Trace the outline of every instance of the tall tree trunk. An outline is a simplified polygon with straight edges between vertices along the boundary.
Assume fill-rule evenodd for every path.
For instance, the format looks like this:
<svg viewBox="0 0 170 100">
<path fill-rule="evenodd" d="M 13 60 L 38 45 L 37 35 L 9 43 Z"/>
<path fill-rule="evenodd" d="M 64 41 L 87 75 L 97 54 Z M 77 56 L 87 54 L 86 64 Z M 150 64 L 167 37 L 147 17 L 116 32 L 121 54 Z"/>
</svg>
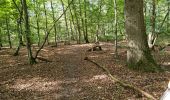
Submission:
<svg viewBox="0 0 170 100">
<path fill-rule="evenodd" d="M 78 33 L 77 32 L 76 23 L 75 25 L 73 13 L 71 7 L 69 7 L 69 10 L 71 15 L 71 19 L 69 20 L 72 22 L 71 24 L 70 22 L 70 27 L 72 27 L 72 30 L 73 33 L 72 34 L 72 39 L 75 40 L 75 35 L 77 40 L 78 40 L 77 37 Z M 75 33 L 76 35 L 73 34 L 74 32 L 75 31 Z M 73 28 L 74 26 L 74 31 L 73 30 Z M 70 2 L 70 0 L 67 1 Z M 72 25 L 73 23 L 73 26 L 72 26 Z"/>
<path fill-rule="evenodd" d="M 81 6 L 81 0 L 77 0 L 79 1 L 79 11 L 80 9 L 79 13 L 81 22 L 81 27 L 83 32 L 85 43 L 87 41 L 86 38 L 86 36 L 84 26 L 84 21 L 82 13 L 82 7 L 81 9 L 82 4 Z"/>
<path fill-rule="evenodd" d="M 26 0 L 22 0 L 23 5 L 21 6 L 23 6 L 24 14 L 24 18 L 25 24 L 24 22 L 25 26 L 25 31 L 26 39 L 27 47 L 28 55 L 28 59 L 30 64 L 34 64 L 36 62 L 32 55 L 31 45 L 30 36 L 30 32 L 29 19 L 28 13 L 27 8 L 28 10 Z"/>
<path fill-rule="evenodd" d="M 84 15 L 85 19 L 84 23 L 85 29 L 85 39 L 86 43 L 89 43 L 88 34 L 87 19 L 87 10 L 86 12 L 87 8 L 86 5 L 87 7 L 86 2 L 86 0 L 84 0 Z"/>
<path fill-rule="evenodd" d="M 115 33 L 114 31 L 115 35 L 115 57 L 117 58 L 118 53 L 117 50 L 118 41 L 117 36 L 117 24 L 118 26 L 117 21 L 117 5 L 116 0 L 114 0 L 114 9 L 115 17 L 114 21 L 115 27 Z"/>
<path fill-rule="evenodd" d="M 8 41 L 10 48 L 12 48 L 11 37 L 9 29 L 9 21 L 7 20 L 9 20 L 6 14 L 6 25 L 7 31 Z"/>
<path fill-rule="evenodd" d="M 147 43 L 147 38 L 145 25 L 144 21 L 143 6 L 143 0 L 125 0 L 125 27 L 127 36 L 128 44 L 127 59 L 127 63 L 129 67 L 137 70 L 150 71 L 155 72 L 153 71 L 158 71 L 158 67 L 159 68 L 153 58 L 153 56 L 152 56 Z"/>
<path fill-rule="evenodd" d="M 41 42 L 40 37 L 40 32 L 39 19 L 39 12 L 38 14 L 39 6 L 38 1 L 36 1 L 34 0 L 34 8 L 36 16 L 36 22 L 37 28 L 38 42 L 38 46 L 40 46 L 40 40 Z"/>
<path fill-rule="evenodd" d="M 78 33 L 78 39 L 77 43 L 80 44 L 81 42 L 81 33 L 79 20 L 77 14 L 76 7 L 74 3 L 76 2 L 74 0 L 73 5 L 73 9 L 76 21 Z"/>
<path fill-rule="evenodd" d="M 23 33 L 22 35 L 22 19 L 23 15 L 22 17 L 23 13 L 22 0 L 21 1 L 20 5 L 21 3 L 21 9 L 19 13 L 19 20 L 18 18 L 17 23 L 18 37 L 18 46 L 14 54 L 14 56 L 15 56 L 19 55 L 19 51 L 21 46 L 25 46 L 24 45 L 22 37 Z M 19 9 L 19 8 L 18 7 L 18 9 Z"/>
<path fill-rule="evenodd" d="M 53 18 L 53 22 L 55 23 L 55 14 L 53 6 L 53 4 L 52 0 L 51 1 L 51 6 Z M 55 44 L 57 47 L 57 33 L 56 24 L 54 24 L 54 28 L 55 36 Z"/>
<path fill-rule="evenodd" d="M 68 43 L 70 43 L 70 37 L 68 25 L 67 18 L 67 16 L 66 11 L 64 14 L 65 23 L 66 27 L 66 32 Z M 63 0 L 60 0 L 62 4 L 63 11 L 64 13 L 65 9 L 64 3 Z"/>
<path fill-rule="evenodd" d="M 155 32 L 155 27 L 156 15 L 156 11 L 155 13 L 156 7 L 156 1 L 154 0 L 152 0 L 152 10 L 151 23 L 151 33 L 149 33 L 148 38 L 148 42 L 149 48 L 153 48 L 154 45 L 157 37 L 157 34 Z"/>
<path fill-rule="evenodd" d="M 169 20 L 170 16 L 170 1 L 168 1 L 168 6 L 167 11 L 168 9 L 167 21 L 167 32 L 169 32 L 170 28 L 169 30 L 170 22 Z"/>
<path fill-rule="evenodd" d="M 47 32 L 45 32 L 47 35 L 48 25 L 47 14 L 46 7 L 45 0 L 43 2 L 44 9 L 45 19 L 45 31 Z M 49 40 L 47 38 L 47 43 L 49 46 Z"/>
<path fill-rule="evenodd" d="M 0 51 L 2 48 L 2 39 L 1 36 L 2 38 L 1 34 L 2 30 L 1 32 L 1 27 L 0 29 Z"/>
<path fill-rule="evenodd" d="M 98 17 L 97 27 L 96 31 L 97 29 L 96 34 L 96 41 L 94 42 L 99 43 L 99 34 L 101 30 L 100 29 L 100 21 L 99 16 L 101 16 L 101 8 L 102 4 L 101 6 L 102 0 L 99 0 L 98 3 L 99 8 Z"/>
</svg>

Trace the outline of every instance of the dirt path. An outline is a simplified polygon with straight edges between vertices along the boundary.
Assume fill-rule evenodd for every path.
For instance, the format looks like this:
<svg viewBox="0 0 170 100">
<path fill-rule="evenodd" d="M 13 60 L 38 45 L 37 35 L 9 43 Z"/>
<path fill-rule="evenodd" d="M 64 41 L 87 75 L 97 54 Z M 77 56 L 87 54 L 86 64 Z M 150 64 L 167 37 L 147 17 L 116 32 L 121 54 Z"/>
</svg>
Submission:
<svg viewBox="0 0 170 100">
<path fill-rule="evenodd" d="M 31 66 L 27 64 L 26 55 L 25 49 L 22 49 L 21 56 L 15 57 L 11 56 L 13 52 L 13 50 L 0 51 L 0 55 L 3 59 L 0 59 L 0 100 L 130 100 L 143 100 L 148 99 L 139 97 L 137 93 L 128 89 L 123 88 L 116 83 L 111 82 L 107 75 L 101 69 L 90 63 L 84 60 L 84 57 L 87 56 L 104 66 L 108 67 L 116 77 L 125 81 L 130 82 L 137 86 L 142 87 L 149 85 L 152 83 L 159 82 L 159 91 L 155 90 L 154 89 L 157 89 L 156 85 L 153 84 L 153 90 L 149 90 L 148 88 L 142 88 L 150 93 L 159 92 L 154 95 L 158 98 L 160 96 L 162 91 L 164 91 L 165 86 L 160 88 L 160 83 L 165 85 L 169 74 L 143 74 L 135 72 L 128 70 L 124 67 L 125 63 L 123 62 L 124 56 L 119 57 L 122 60 L 117 60 L 113 59 L 113 44 L 106 44 L 102 45 L 103 51 L 95 52 L 91 52 L 87 53 L 86 50 L 92 45 L 86 44 L 83 45 L 62 46 L 55 48 L 51 48 L 47 47 L 43 49 L 40 55 L 41 56 L 48 59 L 52 61 L 51 63 L 39 62 L 38 64 Z M 152 78 L 153 76 L 158 78 L 163 80 L 148 80 L 148 78 Z M 164 75 L 164 79 L 163 77 L 159 75 Z M 148 82 L 150 83 L 146 83 L 146 79 Z"/>
</svg>

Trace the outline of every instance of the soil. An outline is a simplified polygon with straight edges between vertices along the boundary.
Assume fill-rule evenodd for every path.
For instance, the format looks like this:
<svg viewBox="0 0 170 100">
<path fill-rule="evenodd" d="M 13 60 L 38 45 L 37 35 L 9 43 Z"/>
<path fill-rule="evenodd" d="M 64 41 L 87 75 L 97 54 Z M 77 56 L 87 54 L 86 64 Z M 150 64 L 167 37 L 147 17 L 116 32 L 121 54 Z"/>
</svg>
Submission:
<svg viewBox="0 0 170 100">
<path fill-rule="evenodd" d="M 147 73 L 134 71 L 127 68 L 126 63 L 126 48 L 118 48 L 118 58 L 114 58 L 114 45 L 111 43 L 101 43 L 102 51 L 97 51 L 87 52 L 88 49 L 91 48 L 93 44 L 69 45 L 60 45 L 57 47 L 46 46 L 41 52 L 39 56 L 46 59 L 50 60 L 51 62 L 38 61 L 38 63 L 34 65 L 29 65 L 27 61 L 27 53 L 25 47 L 21 49 L 19 56 L 13 56 L 15 49 L 2 48 L 0 51 L 0 100 L 147 100 L 147 98 L 139 95 L 139 93 L 128 88 L 123 87 L 116 82 L 111 81 L 106 72 L 105 72 L 100 68 L 93 64 L 83 59 L 87 57 L 99 64 L 99 65 L 104 66 L 109 69 L 109 70 L 113 76 L 122 81 L 133 85 L 149 93 L 158 99 L 161 97 L 162 93 L 166 90 L 168 82 L 170 78 L 170 71 L 169 73 L 170 65 L 170 54 L 168 51 L 164 51 L 153 53 L 154 56 L 157 62 L 163 66 L 168 71 L 156 73 Z M 38 47 L 33 47 L 34 52 Z"/>
</svg>

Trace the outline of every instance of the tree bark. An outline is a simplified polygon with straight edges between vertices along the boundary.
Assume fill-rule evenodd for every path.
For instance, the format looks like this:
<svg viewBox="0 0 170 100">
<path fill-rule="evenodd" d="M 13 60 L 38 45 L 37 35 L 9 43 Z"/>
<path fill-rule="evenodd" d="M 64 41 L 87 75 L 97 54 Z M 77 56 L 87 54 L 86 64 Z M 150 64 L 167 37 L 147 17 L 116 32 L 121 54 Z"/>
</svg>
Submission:
<svg viewBox="0 0 170 100">
<path fill-rule="evenodd" d="M 14 56 L 15 56 L 19 55 L 19 51 L 22 45 L 23 47 L 24 45 L 22 37 L 23 33 L 22 32 L 22 19 L 23 13 L 22 0 L 21 0 L 20 5 L 21 3 L 21 11 L 18 7 L 19 17 L 17 20 L 17 24 L 18 36 L 18 46 L 14 54 Z M 15 2 L 14 1 L 14 3 L 15 3 Z"/>
<path fill-rule="evenodd" d="M 44 9 L 45 19 L 45 32 L 46 30 L 45 34 L 46 32 L 47 34 L 48 26 L 47 13 L 46 9 L 45 0 L 43 2 Z M 47 43 L 49 46 L 49 41 L 47 37 Z"/>
<path fill-rule="evenodd" d="M 40 40 L 41 42 L 40 36 L 40 32 L 39 19 L 39 12 L 38 14 L 39 6 L 38 1 L 36 1 L 34 0 L 34 8 L 36 16 L 36 22 L 37 28 L 38 42 L 38 46 L 40 46 Z"/>
<path fill-rule="evenodd" d="M 73 9 L 76 21 L 78 33 L 78 37 L 77 42 L 79 45 L 81 42 L 81 33 L 79 20 L 77 14 L 76 7 L 74 3 L 76 2 L 74 0 L 73 5 Z"/>
<path fill-rule="evenodd" d="M 25 30 L 26 40 L 27 45 L 28 59 L 30 64 L 32 64 L 36 63 L 36 62 L 32 55 L 31 45 L 30 36 L 30 31 L 29 18 L 28 13 L 27 9 L 28 11 L 27 4 L 26 0 L 22 0 L 23 5 L 21 6 L 23 6 L 24 14 L 24 18 L 25 24 L 24 22 L 25 26 Z"/>
<path fill-rule="evenodd" d="M 87 10 L 86 12 L 87 9 L 86 4 L 86 0 L 84 0 L 84 15 L 85 19 L 84 23 L 85 29 L 85 39 L 86 43 L 89 43 L 88 34 L 87 19 Z"/>
<path fill-rule="evenodd" d="M 147 41 L 146 29 L 144 21 L 143 6 L 143 0 L 125 0 L 125 26 L 127 37 L 128 42 L 127 59 L 127 63 L 129 67 L 133 69 L 145 71 L 149 71 L 153 72 L 158 71 L 158 68 L 160 68 L 156 63 L 153 58 L 153 56 L 152 56 L 148 46 Z"/>
<path fill-rule="evenodd" d="M 57 33 L 56 24 L 54 24 L 54 28 L 55 36 L 55 44 L 57 47 Z M 55 22 L 55 14 L 53 6 L 53 4 L 52 0 L 51 1 L 51 6 L 53 18 L 53 22 Z"/>
<path fill-rule="evenodd" d="M 118 44 L 117 31 L 118 26 L 117 28 L 118 24 L 117 23 L 117 4 L 116 0 L 114 0 L 114 8 L 115 18 L 114 22 L 115 26 L 115 33 L 114 31 L 115 35 L 115 56 L 117 59 L 118 53 L 117 48 Z"/>
<path fill-rule="evenodd" d="M 7 33 L 8 39 L 9 47 L 12 48 L 11 37 L 9 29 L 9 21 L 7 20 L 9 20 L 6 14 L 6 23 Z"/>
<path fill-rule="evenodd" d="M 65 23 L 66 27 L 66 35 L 68 42 L 69 44 L 70 42 L 70 35 L 68 26 L 67 17 L 66 11 L 64 14 Z M 64 3 L 63 0 L 60 0 L 62 4 L 63 11 L 64 13 L 65 9 Z"/>
<path fill-rule="evenodd" d="M 2 48 L 2 39 L 1 36 L 2 38 L 1 33 L 1 27 L 0 29 L 0 51 Z"/>
<path fill-rule="evenodd" d="M 151 33 L 149 33 L 148 38 L 148 42 L 149 48 L 151 48 L 152 49 L 155 43 L 157 36 L 157 35 L 155 31 L 155 27 L 156 15 L 156 11 L 155 13 L 156 7 L 156 1 L 154 0 L 152 0 L 152 11 L 151 22 L 150 20 L 151 24 Z"/>
<path fill-rule="evenodd" d="M 72 32 L 74 32 L 72 34 L 74 33 L 75 30 L 75 34 L 77 35 L 73 35 L 72 36 L 72 39 L 75 40 L 75 36 L 76 36 L 76 38 L 78 41 L 77 36 L 78 34 L 75 22 L 74 23 L 74 18 L 73 14 L 72 9 L 70 6 L 69 9 L 71 16 L 71 20 L 70 20 L 72 23 L 69 23 L 72 25 L 73 24 L 72 28 Z M 73 27 L 74 25 L 74 31 L 73 31 Z M 70 0 L 67 1 L 70 2 Z M 70 27 L 71 27 L 71 26 L 70 25 Z"/>
</svg>

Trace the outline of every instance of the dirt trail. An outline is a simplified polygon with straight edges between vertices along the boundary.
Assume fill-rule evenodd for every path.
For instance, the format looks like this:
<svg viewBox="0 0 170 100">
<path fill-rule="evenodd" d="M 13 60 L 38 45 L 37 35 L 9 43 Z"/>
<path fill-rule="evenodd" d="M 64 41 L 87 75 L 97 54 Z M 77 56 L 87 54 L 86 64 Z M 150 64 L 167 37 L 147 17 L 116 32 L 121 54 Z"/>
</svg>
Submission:
<svg viewBox="0 0 170 100">
<path fill-rule="evenodd" d="M 102 44 L 103 51 L 95 52 L 86 52 L 86 50 L 92 46 L 89 44 L 84 44 L 82 45 L 78 45 L 62 46 L 55 48 L 45 47 L 42 51 L 40 55 L 41 56 L 52 61 L 48 63 L 43 62 L 39 62 L 38 64 L 31 66 L 27 64 L 27 60 L 25 55 L 27 54 L 25 49 L 22 49 L 20 56 L 16 57 L 10 55 L 14 52 L 11 50 L 1 51 L 0 55 L 3 59 L 0 59 L 0 100 L 100 100 L 98 99 L 105 100 L 129 100 L 127 99 L 136 100 L 145 100 L 146 98 L 142 98 L 132 91 L 119 86 L 119 84 L 111 82 L 107 75 L 102 70 L 91 63 L 84 60 L 84 57 L 87 56 L 94 60 L 102 65 L 107 66 L 112 72 L 115 76 L 129 82 L 129 81 L 140 87 L 145 87 L 142 85 L 147 85 L 146 80 L 140 77 L 144 75 L 144 78 L 148 78 L 148 76 L 143 74 L 132 72 L 124 67 L 125 63 L 121 61 L 124 59 L 124 55 L 119 58 L 122 60 L 117 60 L 113 59 L 113 44 Z M 162 78 L 159 75 L 151 74 L 149 78 L 154 76 L 158 78 L 160 77 L 162 80 L 156 80 L 156 81 L 163 82 L 159 84 L 166 84 L 167 79 L 168 75 L 166 74 L 162 74 L 166 77 Z M 161 91 L 155 96 L 159 97 L 164 89 L 164 87 L 161 87 Z M 150 92 L 154 93 L 155 92 L 146 88 Z M 155 83 L 155 79 L 154 81 L 149 80 L 150 83 L 154 82 Z M 156 87 L 152 89 L 156 89 Z"/>
</svg>

